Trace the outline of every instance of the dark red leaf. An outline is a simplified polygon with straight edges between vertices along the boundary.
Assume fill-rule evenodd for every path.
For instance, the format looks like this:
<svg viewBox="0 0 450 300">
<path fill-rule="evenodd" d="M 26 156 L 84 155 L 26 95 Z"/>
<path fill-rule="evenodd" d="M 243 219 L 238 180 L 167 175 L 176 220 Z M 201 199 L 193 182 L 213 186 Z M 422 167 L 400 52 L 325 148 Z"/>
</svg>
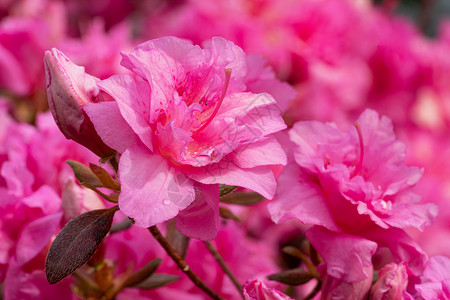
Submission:
<svg viewBox="0 0 450 300">
<path fill-rule="evenodd" d="M 87 262 L 99 246 L 102 240 L 110 230 L 115 211 L 119 210 L 117 206 L 109 209 L 102 209 L 90 211 L 76 217 L 69 222 L 56 237 L 49 251 L 46 261 L 46 274 L 48 282 L 52 284 L 59 282 Z"/>
</svg>

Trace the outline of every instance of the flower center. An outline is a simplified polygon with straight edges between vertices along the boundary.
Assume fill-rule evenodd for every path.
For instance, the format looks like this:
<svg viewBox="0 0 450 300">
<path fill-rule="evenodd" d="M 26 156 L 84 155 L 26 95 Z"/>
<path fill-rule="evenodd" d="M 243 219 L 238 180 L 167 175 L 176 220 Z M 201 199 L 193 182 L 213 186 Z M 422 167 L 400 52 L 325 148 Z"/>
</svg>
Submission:
<svg viewBox="0 0 450 300">
<path fill-rule="evenodd" d="M 212 121 L 216 115 L 225 97 L 228 87 L 230 80 L 232 70 L 228 68 L 224 70 L 225 74 L 224 86 L 223 87 L 221 95 L 218 101 L 216 102 L 214 110 L 207 120 L 197 129 L 193 132 L 193 135 L 197 134 L 206 128 Z"/>
</svg>

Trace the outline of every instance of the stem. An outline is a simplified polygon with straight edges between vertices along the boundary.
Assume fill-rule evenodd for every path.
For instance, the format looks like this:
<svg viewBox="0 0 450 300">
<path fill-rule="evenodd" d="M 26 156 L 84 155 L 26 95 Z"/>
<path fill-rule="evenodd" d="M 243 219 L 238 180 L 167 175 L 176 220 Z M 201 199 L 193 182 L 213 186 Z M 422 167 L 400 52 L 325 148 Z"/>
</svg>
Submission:
<svg viewBox="0 0 450 300">
<path fill-rule="evenodd" d="M 212 244 L 211 242 L 205 241 L 204 243 L 216 260 L 217 262 L 225 273 L 231 280 L 238 291 L 242 296 L 243 298 L 242 291 L 242 287 L 240 283 L 234 275 L 228 266 L 223 259 L 219 252 L 215 248 Z"/>
<path fill-rule="evenodd" d="M 171 246 L 158 229 L 155 225 L 148 228 L 153 236 L 159 243 L 182 271 L 189 277 L 194 284 L 202 290 L 213 299 L 218 300 L 225 300 L 218 295 L 197 276 L 190 268 L 187 264 L 175 250 Z"/>
</svg>

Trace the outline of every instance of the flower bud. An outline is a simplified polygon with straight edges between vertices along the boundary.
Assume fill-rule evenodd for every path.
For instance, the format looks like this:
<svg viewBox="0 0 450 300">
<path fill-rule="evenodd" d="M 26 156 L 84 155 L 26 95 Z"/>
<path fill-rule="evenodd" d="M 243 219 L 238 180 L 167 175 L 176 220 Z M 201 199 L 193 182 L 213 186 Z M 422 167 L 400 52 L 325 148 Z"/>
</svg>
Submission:
<svg viewBox="0 0 450 300">
<path fill-rule="evenodd" d="M 372 286 L 370 294 L 370 299 L 373 300 L 384 299 L 389 300 L 402 299 L 402 293 L 406 290 L 408 283 L 408 276 L 406 266 L 404 262 L 399 264 L 391 263 L 386 265 L 379 271 L 378 278 L 377 282 Z"/>
<path fill-rule="evenodd" d="M 327 275 L 324 279 L 322 285 L 322 289 L 321 300 L 341 299 L 356 300 L 360 300 L 367 299 L 368 294 L 371 286 L 373 273 L 373 266 L 371 265 L 367 267 L 364 267 L 364 272 L 369 275 L 364 279 L 360 281 L 354 282 L 346 282 L 337 278 Z"/>
<path fill-rule="evenodd" d="M 243 292 L 243 296 L 245 300 L 291 300 L 293 299 L 275 289 L 267 287 L 262 281 L 258 280 L 254 280 L 250 281 L 247 281 L 242 288 Z"/>
<path fill-rule="evenodd" d="M 46 51 L 44 60 L 47 86 L 47 93 L 49 106 L 56 123 L 61 131 L 67 139 L 71 139 L 84 146 L 102 158 L 113 154 L 114 150 L 107 146 L 97 134 L 91 121 L 83 109 L 83 106 L 92 102 L 99 102 L 101 99 L 100 91 L 96 84 L 99 79 L 86 73 L 84 67 L 79 66 L 70 61 L 61 51 L 54 48 L 49 51 Z"/>
</svg>

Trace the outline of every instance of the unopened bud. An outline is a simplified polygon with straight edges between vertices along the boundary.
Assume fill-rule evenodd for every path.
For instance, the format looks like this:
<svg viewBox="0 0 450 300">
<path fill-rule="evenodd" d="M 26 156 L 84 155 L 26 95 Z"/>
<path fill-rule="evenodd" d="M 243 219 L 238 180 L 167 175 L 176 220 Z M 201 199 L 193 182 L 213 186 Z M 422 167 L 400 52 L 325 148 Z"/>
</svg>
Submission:
<svg viewBox="0 0 450 300">
<path fill-rule="evenodd" d="M 61 131 L 67 139 L 71 139 L 86 147 L 99 156 L 104 157 L 110 155 L 115 151 L 102 142 L 95 129 L 91 121 L 87 115 L 83 110 L 83 106 L 88 103 L 100 101 L 100 91 L 96 84 L 99 79 L 86 73 L 84 67 L 79 66 L 70 61 L 61 51 L 54 48 L 50 51 L 46 51 L 44 60 L 47 86 L 47 93 L 49 106 L 56 123 Z"/>
</svg>

